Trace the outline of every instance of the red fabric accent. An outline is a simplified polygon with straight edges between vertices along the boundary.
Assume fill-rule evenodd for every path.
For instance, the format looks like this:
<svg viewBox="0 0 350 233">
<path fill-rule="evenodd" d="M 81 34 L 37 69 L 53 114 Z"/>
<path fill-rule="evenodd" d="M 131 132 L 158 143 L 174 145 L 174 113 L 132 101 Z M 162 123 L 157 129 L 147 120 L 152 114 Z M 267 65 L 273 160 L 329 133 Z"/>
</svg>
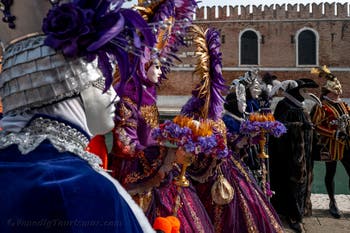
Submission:
<svg viewBox="0 0 350 233">
<path fill-rule="evenodd" d="M 103 163 L 103 165 L 102 165 L 104 169 L 107 169 L 108 159 L 108 152 L 107 147 L 105 141 L 105 136 L 103 135 L 97 135 L 91 139 L 86 149 L 86 151 L 87 151 L 96 155 L 100 157 Z"/>
<path fill-rule="evenodd" d="M 136 155 L 133 155 L 130 149 L 130 146 L 126 145 L 120 140 L 119 139 L 118 135 L 116 134 L 114 130 L 113 131 L 113 144 L 111 152 L 112 155 L 115 156 L 126 159 L 130 159 Z"/>
<path fill-rule="evenodd" d="M 130 147 L 123 144 L 118 138 L 114 138 L 114 140 L 112 150 L 112 154 L 119 157 L 127 159 L 129 159 L 133 157 L 131 154 L 130 149 Z"/>
</svg>

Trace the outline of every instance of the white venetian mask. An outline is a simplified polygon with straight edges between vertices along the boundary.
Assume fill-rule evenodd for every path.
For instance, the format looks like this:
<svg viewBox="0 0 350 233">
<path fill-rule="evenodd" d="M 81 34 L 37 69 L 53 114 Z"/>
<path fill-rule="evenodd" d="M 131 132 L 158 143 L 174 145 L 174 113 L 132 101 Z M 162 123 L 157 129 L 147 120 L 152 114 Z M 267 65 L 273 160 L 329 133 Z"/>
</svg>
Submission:
<svg viewBox="0 0 350 233">
<path fill-rule="evenodd" d="M 93 85 L 84 90 L 80 93 L 83 101 L 83 104 L 87 120 L 87 124 L 90 132 L 93 135 L 104 134 L 108 132 L 113 129 L 114 125 L 115 108 L 114 103 L 120 99 L 112 86 L 103 94 L 103 88 Z"/>
</svg>

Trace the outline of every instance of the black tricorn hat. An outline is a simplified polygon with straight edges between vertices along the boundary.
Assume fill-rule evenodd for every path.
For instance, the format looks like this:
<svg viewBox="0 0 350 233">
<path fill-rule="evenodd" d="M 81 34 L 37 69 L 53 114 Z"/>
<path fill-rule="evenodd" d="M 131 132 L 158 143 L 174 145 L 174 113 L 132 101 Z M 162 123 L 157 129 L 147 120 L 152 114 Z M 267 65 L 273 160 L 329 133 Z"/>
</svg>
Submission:
<svg viewBox="0 0 350 233">
<path fill-rule="evenodd" d="M 301 89 L 302 88 L 318 88 L 319 86 L 314 80 L 307 78 L 301 78 L 296 80 L 295 80 L 298 84 L 299 85 L 295 88 Z"/>
</svg>

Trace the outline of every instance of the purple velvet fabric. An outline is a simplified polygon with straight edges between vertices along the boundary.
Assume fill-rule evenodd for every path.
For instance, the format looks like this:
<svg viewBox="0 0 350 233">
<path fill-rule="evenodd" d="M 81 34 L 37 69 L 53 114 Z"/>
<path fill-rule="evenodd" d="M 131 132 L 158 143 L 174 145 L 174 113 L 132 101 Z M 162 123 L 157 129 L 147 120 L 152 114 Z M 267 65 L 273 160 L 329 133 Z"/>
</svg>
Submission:
<svg viewBox="0 0 350 233">
<path fill-rule="evenodd" d="M 150 85 L 146 86 L 147 94 L 144 90 L 141 99 L 138 95 L 135 86 L 128 82 L 125 89 L 124 95 L 117 106 L 116 128 L 114 129 L 113 146 L 108 167 L 113 171 L 113 176 L 119 180 L 125 187 L 131 189 L 154 178 L 162 164 L 162 160 L 158 144 L 152 137 L 151 134 L 152 128 L 142 116 L 138 103 L 143 107 L 147 106 L 151 106 L 155 104 L 155 87 Z M 128 181 L 128 175 L 137 170 L 137 178 L 132 182 Z M 139 156 L 143 156 L 148 162 L 146 167 L 145 161 L 139 158 Z M 121 151 L 126 151 L 125 154 L 121 155 Z M 149 166 L 152 166 L 152 171 L 149 170 Z M 147 168 L 147 175 L 144 175 L 145 171 Z M 151 97 L 149 93 L 154 93 Z"/>
<path fill-rule="evenodd" d="M 146 214 L 152 223 L 157 216 L 167 216 L 175 214 L 173 212 L 177 197 L 180 197 L 179 201 L 180 205 L 179 209 L 176 213 L 181 223 L 180 232 L 185 233 L 215 233 L 214 228 L 210 219 L 207 213 L 196 192 L 195 188 L 191 185 L 188 187 L 180 188 L 173 183 L 173 177 L 178 175 L 180 173 L 175 169 L 173 169 L 159 187 L 154 189 L 152 193 L 153 197 L 148 210 Z"/>
<path fill-rule="evenodd" d="M 208 213 L 212 220 L 215 227 L 215 232 L 230 233 L 234 232 L 245 233 L 251 232 L 250 229 L 254 232 L 262 232 L 266 233 L 283 232 L 283 229 L 278 216 L 273 208 L 255 181 L 255 180 L 241 161 L 233 154 L 232 157 L 224 160 L 220 166 L 223 174 L 233 188 L 234 192 L 233 200 L 228 205 L 217 205 L 213 202 L 210 194 L 212 186 L 216 179 L 216 176 L 211 177 L 208 182 L 196 185 L 197 192 L 206 208 Z"/>
<path fill-rule="evenodd" d="M 156 92 L 156 85 L 147 80 L 143 80 L 142 84 L 144 88 L 142 91 L 141 95 L 139 95 L 138 89 L 133 80 L 130 79 L 130 80 L 125 86 L 123 93 L 123 97 L 127 97 L 134 101 L 133 102 L 137 103 L 141 105 L 149 105 L 156 104 L 157 95 Z"/>
</svg>

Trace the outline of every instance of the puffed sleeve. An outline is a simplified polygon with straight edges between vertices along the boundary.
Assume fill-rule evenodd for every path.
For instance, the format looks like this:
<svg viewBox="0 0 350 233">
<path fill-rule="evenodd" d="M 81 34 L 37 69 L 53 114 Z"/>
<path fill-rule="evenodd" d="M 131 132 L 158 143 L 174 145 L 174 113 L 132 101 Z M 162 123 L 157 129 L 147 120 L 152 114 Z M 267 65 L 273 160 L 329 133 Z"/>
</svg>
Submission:
<svg viewBox="0 0 350 233">
<path fill-rule="evenodd" d="M 331 111 L 327 111 L 329 110 L 326 105 L 321 106 L 323 107 L 316 106 L 316 108 L 314 113 L 312 116 L 312 121 L 316 127 L 317 132 L 321 135 L 328 137 L 333 137 L 335 133 L 335 130 L 331 128 L 330 128 L 328 124 L 332 117 L 333 117 L 333 113 Z"/>
<path fill-rule="evenodd" d="M 126 158 L 131 158 L 136 156 L 137 152 L 144 150 L 146 147 L 140 143 L 138 133 L 138 128 L 139 116 L 136 104 L 130 101 L 123 99 L 119 104 L 118 102 L 116 125 L 113 131 L 113 145 L 111 155 Z"/>
</svg>

